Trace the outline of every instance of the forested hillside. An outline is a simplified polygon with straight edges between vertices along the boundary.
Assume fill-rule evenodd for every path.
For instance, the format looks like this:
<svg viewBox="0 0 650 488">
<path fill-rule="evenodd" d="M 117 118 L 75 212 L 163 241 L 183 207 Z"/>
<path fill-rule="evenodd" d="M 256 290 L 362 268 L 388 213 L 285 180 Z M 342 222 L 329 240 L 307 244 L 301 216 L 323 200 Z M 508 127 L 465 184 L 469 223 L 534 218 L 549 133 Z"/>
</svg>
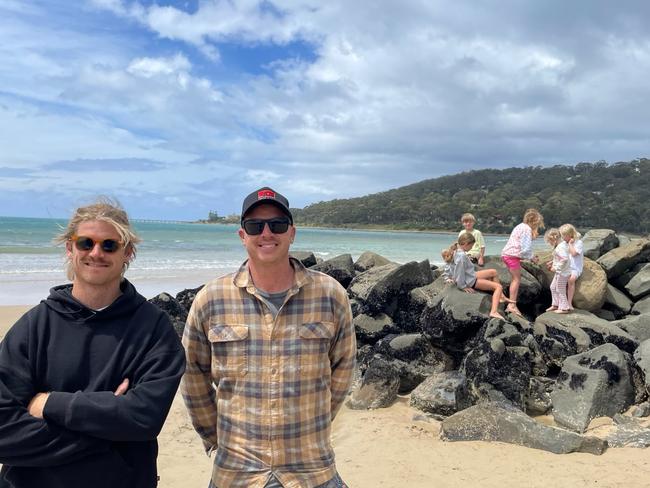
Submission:
<svg viewBox="0 0 650 488">
<path fill-rule="evenodd" d="M 547 227 L 569 222 L 581 229 L 600 227 L 637 233 L 650 233 L 650 159 L 643 158 L 629 162 L 610 164 L 605 162 L 581 163 L 575 166 L 529 167 L 500 170 L 478 170 L 423 181 L 396 189 L 363 197 L 320 202 L 294 211 L 297 224 L 336 227 L 382 227 L 398 229 L 439 230 L 456 230 L 460 228 L 459 219 L 464 212 L 472 212 L 478 219 L 477 227 L 485 232 L 509 232 L 521 219 L 524 210 L 531 207 L 539 209 L 544 215 Z"/>
</svg>

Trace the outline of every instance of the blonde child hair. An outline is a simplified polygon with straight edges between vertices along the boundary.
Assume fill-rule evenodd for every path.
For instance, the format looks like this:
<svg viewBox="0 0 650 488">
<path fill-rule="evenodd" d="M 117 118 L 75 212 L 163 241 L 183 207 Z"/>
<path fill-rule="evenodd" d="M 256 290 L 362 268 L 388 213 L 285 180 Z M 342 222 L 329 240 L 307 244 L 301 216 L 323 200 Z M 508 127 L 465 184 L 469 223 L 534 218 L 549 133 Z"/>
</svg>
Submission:
<svg viewBox="0 0 650 488">
<path fill-rule="evenodd" d="M 550 245 L 550 246 L 555 247 L 561 238 L 561 231 L 556 228 L 549 228 L 544 235 L 544 241 Z"/>
<path fill-rule="evenodd" d="M 563 224 L 559 229 L 559 233 L 563 238 L 567 236 L 571 238 L 572 239 L 576 240 L 581 238 L 581 235 L 575 228 L 572 224 Z"/>
<path fill-rule="evenodd" d="M 474 244 L 475 240 L 474 236 L 469 232 L 463 232 L 458 238 L 457 242 L 453 243 L 450 247 L 442 250 L 441 255 L 444 261 L 448 263 L 452 262 L 454 253 L 457 249 L 459 245 Z"/>
<path fill-rule="evenodd" d="M 470 213 L 466 213 L 462 215 L 461 219 L 461 223 L 463 223 L 467 221 L 470 221 L 476 223 L 476 219 L 474 215 Z"/>
<path fill-rule="evenodd" d="M 535 209 L 531 208 L 526 210 L 523 218 L 523 222 L 529 225 L 532 230 L 533 238 L 537 238 L 539 234 L 539 229 L 544 227 L 544 219 L 540 212 Z"/>
</svg>

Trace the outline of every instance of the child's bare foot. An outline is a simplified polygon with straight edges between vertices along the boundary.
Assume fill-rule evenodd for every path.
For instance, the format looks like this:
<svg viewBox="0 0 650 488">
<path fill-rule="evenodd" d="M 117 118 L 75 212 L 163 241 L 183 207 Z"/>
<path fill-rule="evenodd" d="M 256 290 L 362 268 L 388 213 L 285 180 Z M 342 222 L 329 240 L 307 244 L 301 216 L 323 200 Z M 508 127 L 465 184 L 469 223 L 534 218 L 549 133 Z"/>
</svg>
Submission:
<svg viewBox="0 0 650 488">
<path fill-rule="evenodd" d="M 558 307 L 556 306 L 551 306 L 545 310 L 548 312 L 553 311 L 554 311 L 558 309 Z"/>
<path fill-rule="evenodd" d="M 568 314 L 569 312 L 569 310 L 567 309 L 558 309 L 554 310 L 554 313 L 561 314 Z"/>
<path fill-rule="evenodd" d="M 489 315 L 491 318 L 495 318 L 500 319 L 505 321 L 505 319 L 502 315 L 497 312 L 493 312 L 495 313 L 490 313 Z"/>
<path fill-rule="evenodd" d="M 499 303 L 516 303 L 515 301 L 503 295 L 502 295 L 499 301 Z"/>
<path fill-rule="evenodd" d="M 505 309 L 506 312 L 512 313 L 521 317 L 523 317 L 522 313 L 520 311 L 514 303 L 511 303 L 507 305 Z"/>
</svg>

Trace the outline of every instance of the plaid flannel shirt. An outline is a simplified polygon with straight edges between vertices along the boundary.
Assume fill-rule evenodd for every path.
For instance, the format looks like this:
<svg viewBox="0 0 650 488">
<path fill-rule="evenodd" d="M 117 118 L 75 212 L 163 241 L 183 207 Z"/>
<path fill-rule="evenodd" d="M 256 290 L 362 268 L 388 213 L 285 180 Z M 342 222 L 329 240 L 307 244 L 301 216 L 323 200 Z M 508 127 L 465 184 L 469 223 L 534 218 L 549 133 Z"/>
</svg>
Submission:
<svg viewBox="0 0 650 488">
<path fill-rule="evenodd" d="M 349 301 L 345 289 L 330 276 L 305 268 L 299 261 L 290 258 L 295 274 L 295 281 L 275 319 L 268 307 L 257 293 L 245 262 L 237 272 L 212 280 L 198 293 L 189 313 L 183 338 L 187 361 L 187 369 L 181 384 L 181 391 L 194 426 L 201 437 L 207 452 L 216 451 L 211 482 L 220 488 L 237 487 L 263 487 L 272 473 L 288 488 L 310 488 L 326 482 L 336 474 L 333 451 L 330 442 L 331 422 L 341 405 L 350 385 L 356 357 L 356 343 Z"/>
</svg>

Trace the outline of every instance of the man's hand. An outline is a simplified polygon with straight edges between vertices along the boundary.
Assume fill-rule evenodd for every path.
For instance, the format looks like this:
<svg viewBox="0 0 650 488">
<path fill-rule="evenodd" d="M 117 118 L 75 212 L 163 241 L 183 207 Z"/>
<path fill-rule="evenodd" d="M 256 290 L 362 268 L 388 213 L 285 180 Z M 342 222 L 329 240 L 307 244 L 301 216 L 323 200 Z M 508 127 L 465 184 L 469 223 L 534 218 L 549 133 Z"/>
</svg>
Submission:
<svg viewBox="0 0 650 488">
<path fill-rule="evenodd" d="M 37 418 L 42 419 L 43 415 L 44 408 L 50 394 L 41 392 L 36 394 L 28 404 L 28 411 L 30 415 Z M 115 391 L 113 395 L 117 396 L 125 394 L 129 386 L 129 381 L 127 377 L 120 384 Z"/>
<path fill-rule="evenodd" d="M 119 396 L 124 394 L 127 390 L 129 385 L 129 381 L 126 377 L 122 382 L 117 388 L 114 393 L 115 396 Z"/>
<path fill-rule="evenodd" d="M 43 418 L 43 410 L 49 396 L 49 393 L 41 393 L 36 394 L 28 404 L 28 411 L 31 416 L 41 419 Z"/>
</svg>

